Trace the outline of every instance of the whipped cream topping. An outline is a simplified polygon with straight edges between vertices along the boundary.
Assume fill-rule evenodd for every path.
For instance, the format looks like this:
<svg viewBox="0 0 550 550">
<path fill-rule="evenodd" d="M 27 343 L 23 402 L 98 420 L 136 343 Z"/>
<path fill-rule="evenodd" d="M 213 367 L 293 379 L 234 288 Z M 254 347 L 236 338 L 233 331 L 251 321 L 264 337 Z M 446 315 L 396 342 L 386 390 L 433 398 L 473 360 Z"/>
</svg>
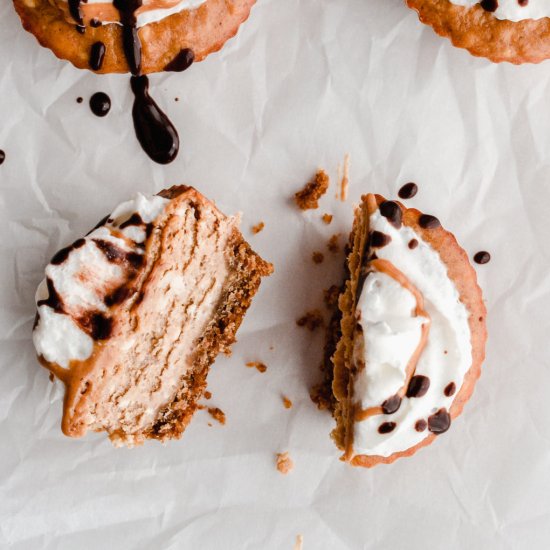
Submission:
<svg viewBox="0 0 550 550">
<path fill-rule="evenodd" d="M 173 14 L 186 10 L 192 10 L 201 6 L 207 0 L 143 0 L 142 6 L 136 11 L 137 19 L 136 27 L 140 27 L 157 22 Z M 85 20 L 90 20 L 96 18 L 103 24 L 119 23 L 117 11 L 113 4 L 113 0 L 87 0 L 87 2 L 82 2 L 81 7 Z M 67 6 L 69 0 L 55 0 L 56 2 L 61 3 Z"/>
<path fill-rule="evenodd" d="M 33 341 L 39 356 L 66 369 L 72 360 L 85 360 L 92 355 L 95 337 L 101 339 L 101 327 L 109 307 L 108 296 L 127 282 L 140 265 L 143 255 L 147 226 L 162 213 L 169 201 L 159 196 L 147 197 L 138 193 L 134 199 L 120 204 L 102 225 L 96 228 L 83 238 L 57 253 L 45 270 L 46 277 L 37 289 L 36 300 L 38 313 L 36 325 L 33 332 Z"/>
<path fill-rule="evenodd" d="M 550 17 L 550 0 L 494 0 L 490 2 L 482 2 L 479 0 L 450 0 L 452 4 L 468 7 L 472 7 L 479 4 L 487 11 L 492 13 L 498 19 L 516 22 L 528 19 L 537 19 Z"/>
<path fill-rule="evenodd" d="M 363 454 L 387 457 L 394 453 L 405 450 L 417 444 L 431 433 L 425 428 L 429 417 L 442 409 L 449 410 L 472 363 L 472 351 L 468 312 L 438 253 L 412 229 L 403 225 L 398 230 L 377 210 L 370 218 L 370 230 L 381 232 L 391 238 L 388 243 L 375 250 L 379 259 L 388 261 L 407 278 L 423 298 L 423 307 L 430 320 L 428 337 L 417 361 L 414 376 L 429 378 L 429 386 L 426 393 L 417 397 L 407 397 L 404 391 L 399 408 L 390 414 L 375 414 L 354 423 L 353 451 L 355 455 Z M 386 274 L 374 272 L 368 275 L 358 301 L 357 315 L 363 331 L 357 331 L 355 345 L 355 361 L 365 363 L 365 369 L 360 369 L 354 380 L 354 398 L 360 408 L 381 407 L 384 402 L 397 394 L 405 382 L 406 366 L 420 341 L 422 327 L 427 321 L 426 317 L 414 315 L 414 297 L 410 291 Z M 419 244 L 412 250 L 408 245 L 414 238 Z M 446 389 L 453 383 L 456 389 L 451 395 Z M 423 421 L 423 431 L 417 431 L 417 421 Z"/>
</svg>

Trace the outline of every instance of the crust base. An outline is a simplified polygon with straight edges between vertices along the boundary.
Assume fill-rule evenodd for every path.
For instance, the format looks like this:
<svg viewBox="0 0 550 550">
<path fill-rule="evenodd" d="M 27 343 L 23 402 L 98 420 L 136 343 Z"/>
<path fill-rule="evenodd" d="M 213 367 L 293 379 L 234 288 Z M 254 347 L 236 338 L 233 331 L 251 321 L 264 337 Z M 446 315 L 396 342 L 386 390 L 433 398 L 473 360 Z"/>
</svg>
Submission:
<svg viewBox="0 0 550 550">
<path fill-rule="evenodd" d="M 158 22 L 147 25 L 139 29 L 139 34 L 142 44 L 142 70 L 143 74 L 163 71 L 168 64 L 185 48 L 189 48 L 195 53 L 195 61 L 201 61 L 209 54 L 219 50 L 225 42 L 236 34 L 239 27 L 248 17 L 255 0 L 208 0 L 196 10 L 184 11 L 171 15 Z M 95 28 L 88 26 L 84 35 L 77 32 L 75 25 L 67 21 L 60 9 L 50 4 L 49 0 L 14 0 L 15 7 L 22 21 L 23 27 L 34 35 L 42 46 L 49 48 L 58 58 L 67 60 L 80 69 L 90 69 L 89 60 L 92 44 L 99 41 L 105 43 L 106 51 L 102 67 L 97 73 L 124 73 L 130 71 L 123 51 L 121 25 L 109 24 Z"/>
<path fill-rule="evenodd" d="M 408 6 L 417 11 L 420 21 L 432 27 L 437 34 L 450 39 L 454 46 L 466 49 L 474 56 L 484 57 L 494 62 L 508 62 L 513 64 L 538 63 L 550 57 L 550 18 L 532 19 L 516 22 L 498 19 L 478 5 L 470 8 L 453 4 L 448 0 L 405 0 Z"/>
</svg>

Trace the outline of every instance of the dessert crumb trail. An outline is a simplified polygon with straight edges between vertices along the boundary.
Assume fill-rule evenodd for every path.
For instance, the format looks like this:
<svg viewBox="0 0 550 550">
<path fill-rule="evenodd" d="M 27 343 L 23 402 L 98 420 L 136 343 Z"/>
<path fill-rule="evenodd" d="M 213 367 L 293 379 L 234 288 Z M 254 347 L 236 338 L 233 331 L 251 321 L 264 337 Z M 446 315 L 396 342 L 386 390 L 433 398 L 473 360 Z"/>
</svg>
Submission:
<svg viewBox="0 0 550 550">
<path fill-rule="evenodd" d="M 288 397 L 284 396 L 282 398 L 285 409 L 289 409 L 292 408 L 293 404 L 291 400 Z"/>
<path fill-rule="evenodd" d="M 324 325 L 324 319 L 321 313 L 318 309 L 309 311 L 295 322 L 300 327 L 304 327 L 312 332 Z"/>
<path fill-rule="evenodd" d="M 217 407 L 210 407 L 209 409 L 208 407 L 208 412 L 212 417 L 212 418 L 218 422 L 223 425 L 225 425 L 226 421 L 226 416 L 224 412 L 220 409 Z"/>
<path fill-rule="evenodd" d="M 312 259 L 315 264 L 321 264 L 324 260 L 324 255 L 322 252 L 318 251 L 314 251 L 312 255 Z"/>
<path fill-rule="evenodd" d="M 251 362 L 246 363 L 246 366 L 250 368 L 255 368 L 261 373 L 265 373 L 267 369 L 267 367 L 264 363 L 255 361 Z"/>
<path fill-rule="evenodd" d="M 265 223 L 262 221 L 252 227 L 252 232 L 253 234 L 257 234 L 261 232 L 264 228 L 265 227 Z"/>
<path fill-rule="evenodd" d="M 297 205 L 301 210 L 316 209 L 319 207 L 318 201 L 327 191 L 330 183 L 330 179 L 324 170 L 318 170 L 314 177 L 302 190 L 297 192 L 294 197 Z"/>
<path fill-rule="evenodd" d="M 276 465 L 277 469 L 281 474 L 286 475 L 290 473 L 294 469 L 294 464 L 288 452 L 284 452 L 282 453 L 277 453 L 277 458 Z"/>
</svg>

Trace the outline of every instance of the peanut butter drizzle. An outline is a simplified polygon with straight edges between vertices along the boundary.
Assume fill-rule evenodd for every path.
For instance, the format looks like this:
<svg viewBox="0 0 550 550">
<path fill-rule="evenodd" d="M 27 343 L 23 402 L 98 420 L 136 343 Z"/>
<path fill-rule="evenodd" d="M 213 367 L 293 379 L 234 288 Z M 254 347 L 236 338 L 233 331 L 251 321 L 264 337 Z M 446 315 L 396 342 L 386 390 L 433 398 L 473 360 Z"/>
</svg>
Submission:
<svg viewBox="0 0 550 550">
<path fill-rule="evenodd" d="M 421 337 L 419 343 L 411 357 L 408 363 L 405 371 L 406 375 L 404 384 L 397 393 L 401 399 L 404 397 L 410 380 L 414 374 L 419 359 L 426 345 L 428 337 L 431 321 L 430 317 L 424 308 L 424 303 L 423 296 L 415 286 L 409 281 L 407 277 L 390 262 L 382 259 L 377 259 L 370 262 L 369 268 L 369 272 L 377 272 L 385 274 L 389 276 L 410 292 L 415 297 L 416 305 L 414 312 L 416 317 L 420 316 L 426 318 L 426 322 L 422 326 Z M 363 421 L 373 416 L 384 414 L 383 408 L 379 406 L 366 409 L 361 409 L 359 405 L 355 405 L 353 415 L 355 422 Z"/>
</svg>

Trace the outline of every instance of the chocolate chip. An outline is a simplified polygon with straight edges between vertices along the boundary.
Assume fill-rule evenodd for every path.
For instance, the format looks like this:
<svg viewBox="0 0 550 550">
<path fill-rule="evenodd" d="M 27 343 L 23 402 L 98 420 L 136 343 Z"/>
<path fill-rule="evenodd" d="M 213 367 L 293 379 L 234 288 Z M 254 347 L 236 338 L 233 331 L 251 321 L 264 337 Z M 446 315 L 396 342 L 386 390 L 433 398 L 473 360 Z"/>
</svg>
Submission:
<svg viewBox="0 0 550 550">
<path fill-rule="evenodd" d="M 421 432 L 425 431 L 428 425 L 426 421 L 423 419 L 419 419 L 415 424 L 415 429 L 417 432 Z"/>
<path fill-rule="evenodd" d="M 395 228 L 399 229 L 402 224 L 402 212 L 400 206 L 396 202 L 392 201 L 385 201 L 380 204 L 379 208 L 381 215 L 388 219 L 388 220 Z"/>
<path fill-rule="evenodd" d="M 409 398 L 418 398 L 424 396 L 427 392 L 430 386 L 430 380 L 428 377 L 421 375 L 415 375 L 410 380 L 406 395 Z"/>
<path fill-rule="evenodd" d="M 451 382 L 445 387 L 444 392 L 445 396 L 450 397 L 455 394 L 456 390 L 456 385 L 454 382 Z"/>
<path fill-rule="evenodd" d="M 371 246 L 376 247 L 381 247 L 385 246 L 391 242 L 391 236 L 390 236 L 379 231 L 374 231 L 371 235 Z"/>
<path fill-rule="evenodd" d="M 398 411 L 400 407 L 402 400 L 399 395 L 394 395 L 386 400 L 382 403 L 382 407 L 384 414 L 392 414 Z"/>
<path fill-rule="evenodd" d="M 396 423 L 392 422 L 384 422 L 379 426 L 378 431 L 381 434 L 386 434 L 391 432 L 395 429 L 396 425 Z"/>
<path fill-rule="evenodd" d="M 412 198 L 416 195 L 418 191 L 418 187 L 415 183 L 411 182 L 402 186 L 398 193 L 398 196 L 403 199 L 408 199 Z"/>
<path fill-rule="evenodd" d="M 491 256 L 489 252 L 485 251 L 479 251 L 481 252 L 477 252 L 474 256 L 474 261 L 479 264 L 484 264 L 488 263 L 491 259 Z"/>
<path fill-rule="evenodd" d="M 431 415 L 428 419 L 428 428 L 432 433 L 436 434 L 440 434 L 446 432 L 449 428 L 451 424 L 451 418 L 449 414 L 445 408 L 440 408 L 435 414 Z"/>
<path fill-rule="evenodd" d="M 481 0 L 480 5 L 485 11 L 490 12 L 495 12 L 498 8 L 498 0 Z"/>
<path fill-rule="evenodd" d="M 409 249 L 415 249 L 418 245 L 419 244 L 417 239 L 411 239 L 408 244 Z"/>
<path fill-rule="evenodd" d="M 422 228 L 427 229 L 433 229 L 439 227 L 441 225 L 439 220 L 435 217 L 430 215 L 424 214 L 422 214 L 419 219 L 419 224 Z"/>
</svg>

